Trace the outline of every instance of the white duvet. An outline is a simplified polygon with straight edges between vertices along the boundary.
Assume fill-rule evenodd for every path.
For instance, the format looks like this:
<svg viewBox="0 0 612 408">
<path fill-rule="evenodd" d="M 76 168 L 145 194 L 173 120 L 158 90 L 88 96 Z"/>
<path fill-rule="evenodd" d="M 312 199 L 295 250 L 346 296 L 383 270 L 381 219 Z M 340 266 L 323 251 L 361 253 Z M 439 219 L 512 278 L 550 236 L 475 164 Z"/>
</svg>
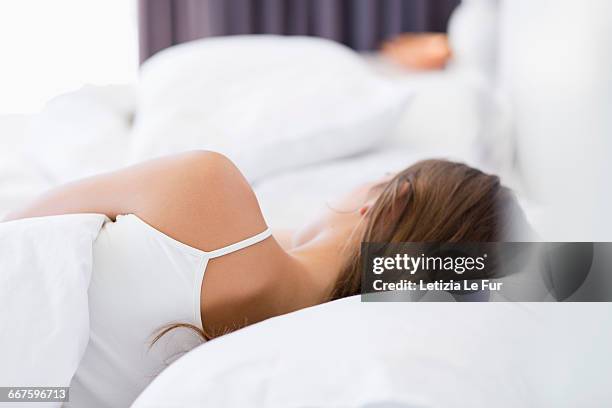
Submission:
<svg viewBox="0 0 612 408">
<path fill-rule="evenodd" d="M 81 214 L 36 218 L 0 223 L 0 297 L 2 304 L 0 311 L 0 385 L 5 386 L 68 386 L 86 347 L 89 337 L 88 288 L 92 270 L 92 245 L 106 217 L 102 215 Z"/>
</svg>

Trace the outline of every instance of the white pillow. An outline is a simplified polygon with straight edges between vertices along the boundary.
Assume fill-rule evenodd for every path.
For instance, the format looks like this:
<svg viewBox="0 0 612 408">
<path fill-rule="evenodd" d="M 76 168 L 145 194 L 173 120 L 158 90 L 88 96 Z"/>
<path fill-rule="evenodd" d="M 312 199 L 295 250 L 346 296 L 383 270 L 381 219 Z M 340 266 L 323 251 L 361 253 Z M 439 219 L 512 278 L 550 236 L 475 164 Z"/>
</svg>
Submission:
<svg viewBox="0 0 612 408">
<path fill-rule="evenodd" d="M 34 197 L 49 186 L 43 177 L 35 166 L 31 166 L 29 161 L 24 158 L 22 154 L 27 131 L 31 121 L 31 115 L 0 115 L 0 187 L 0 219 L 10 212 Z"/>
<path fill-rule="evenodd" d="M 81 359 L 89 338 L 89 313 L 87 292 L 92 271 L 92 244 L 106 218 L 102 215 L 86 214 L 34 218 L 0 223 L 0 359 L 2 366 L 0 370 L 0 386 L 61 386 L 68 387 Z"/>
<path fill-rule="evenodd" d="M 261 36 L 235 36 L 200 40 L 170 48 L 153 57 L 142 66 L 139 101 L 134 132 L 131 159 L 135 161 L 191 149 L 207 149 L 221 151 L 235 161 L 251 181 L 280 170 L 349 155 L 369 149 L 379 144 L 396 123 L 411 93 L 405 90 L 399 90 L 372 72 L 358 55 L 344 46 L 327 40 L 305 37 Z"/>
<path fill-rule="evenodd" d="M 137 408 L 158 406 L 251 407 L 371 408 L 376 407 L 509 407 L 524 406 L 532 391 L 525 385 L 522 370 L 539 349 L 527 334 L 539 335 L 536 321 L 525 306 L 514 303 L 361 303 L 358 296 L 322 305 L 272 319 L 209 342 L 192 351 L 169 367 L 141 394 L 132 407 Z"/>
<path fill-rule="evenodd" d="M 135 109 L 136 95 L 134 87 L 123 85 L 110 85 L 108 86 L 86 86 L 76 91 L 60 95 L 49 102 L 40 113 L 34 116 L 23 146 L 25 159 L 32 164 L 34 168 L 52 184 L 64 183 L 102 172 L 112 170 L 125 165 L 132 117 Z"/>
</svg>

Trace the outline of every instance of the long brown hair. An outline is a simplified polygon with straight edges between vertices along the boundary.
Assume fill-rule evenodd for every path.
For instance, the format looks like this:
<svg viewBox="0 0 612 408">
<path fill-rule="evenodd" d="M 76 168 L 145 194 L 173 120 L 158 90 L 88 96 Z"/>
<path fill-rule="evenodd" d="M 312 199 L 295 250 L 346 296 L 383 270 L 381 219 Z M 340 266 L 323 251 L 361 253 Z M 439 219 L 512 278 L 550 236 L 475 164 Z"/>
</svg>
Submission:
<svg viewBox="0 0 612 408">
<path fill-rule="evenodd" d="M 463 164 L 444 160 L 426 160 L 417 163 L 396 174 L 389 182 L 378 186 L 382 191 L 364 219 L 365 224 L 345 247 L 345 261 L 328 299 L 333 300 L 354 295 L 360 293 L 362 264 L 360 242 L 486 242 L 509 241 L 529 230 L 527 221 L 512 191 L 501 185 L 499 178 Z"/>
<path fill-rule="evenodd" d="M 499 178 L 463 164 L 444 160 L 426 160 L 417 163 L 396 174 L 391 180 L 373 188 L 381 190 L 379 196 L 364 218 L 364 224 L 345 246 L 344 262 L 337 280 L 329 296 L 329 301 L 358 294 L 361 289 L 362 256 L 360 242 L 492 242 L 508 240 L 519 231 L 524 231 L 528 225 L 521 209 L 511 190 L 501 185 Z M 153 339 L 152 344 L 169 332 L 177 328 L 191 329 L 205 341 L 233 330 L 212 334 L 190 324 L 170 324 L 162 329 Z"/>
</svg>

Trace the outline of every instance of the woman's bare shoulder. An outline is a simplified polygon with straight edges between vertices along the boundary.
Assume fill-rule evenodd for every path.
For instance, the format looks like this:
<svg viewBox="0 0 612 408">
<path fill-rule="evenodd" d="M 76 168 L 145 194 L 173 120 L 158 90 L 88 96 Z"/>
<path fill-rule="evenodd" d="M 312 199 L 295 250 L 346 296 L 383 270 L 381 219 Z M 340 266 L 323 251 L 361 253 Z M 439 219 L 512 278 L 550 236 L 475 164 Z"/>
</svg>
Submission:
<svg viewBox="0 0 612 408">
<path fill-rule="evenodd" d="M 218 153 L 207 151 L 194 151 L 174 157 L 174 162 L 170 165 L 166 165 L 164 171 L 160 171 L 157 179 L 150 180 L 154 199 L 142 206 L 137 215 L 161 231 L 191 246 L 207 251 L 213 250 L 236 242 L 263 231 L 266 225 L 255 195 L 249 184 L 240 171 L 228 158 Z"/>
</svg>

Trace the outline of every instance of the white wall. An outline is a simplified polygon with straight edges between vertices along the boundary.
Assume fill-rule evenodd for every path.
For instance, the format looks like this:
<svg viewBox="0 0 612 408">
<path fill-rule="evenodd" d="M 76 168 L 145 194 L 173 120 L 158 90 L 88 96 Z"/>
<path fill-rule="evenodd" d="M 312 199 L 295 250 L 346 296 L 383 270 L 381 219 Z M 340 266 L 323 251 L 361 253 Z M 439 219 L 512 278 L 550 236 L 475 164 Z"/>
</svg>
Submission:
<svg viewBox="0 0 612 408">
<path fill-rule="evenodd" d="M 0 5 L 0 113 L 28 113 L 37 111 L 53 96 L 76 89 L 85 84 L 96 84 L 125 83 L 135 81 L 138 68 L 136 0 L 1 0 Z"/>
</svg>

